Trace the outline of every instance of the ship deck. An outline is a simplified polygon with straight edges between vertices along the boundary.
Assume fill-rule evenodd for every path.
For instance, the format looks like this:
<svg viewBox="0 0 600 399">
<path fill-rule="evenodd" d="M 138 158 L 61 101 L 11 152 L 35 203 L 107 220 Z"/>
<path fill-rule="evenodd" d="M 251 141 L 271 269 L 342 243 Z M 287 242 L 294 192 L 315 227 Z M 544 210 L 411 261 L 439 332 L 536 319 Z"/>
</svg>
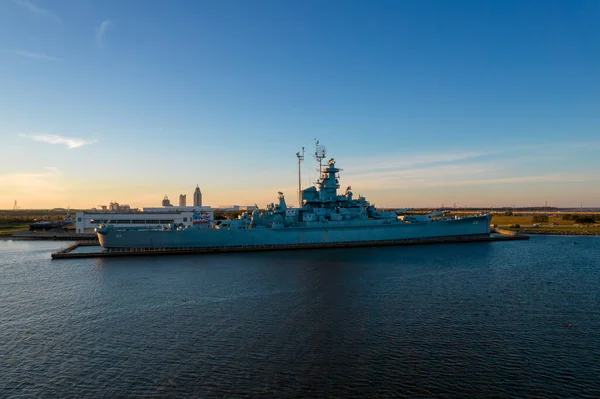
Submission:
<svg viewBox="0 0 600 399">
<path fill-rule="evenodd" d="M 233 246 L 204 247 L 146 248 L 108 249 L 100 247 L 95 241 L 78 242 L 51 254 L 52 259 L 93 258 L 139 256 L 147 256 L 220 253 L 293 250 L 308 249 L 343 248 L 390 246 L 413 245 L 441 244 L 476 243 L 503 241 L 528 240 L 530 236 L 522 235 L 513 235 L 493 234 L 482 236 L 441 237 L 382 241 L 364 241 L 340 243 L 273 245 Z"/>
</svg>

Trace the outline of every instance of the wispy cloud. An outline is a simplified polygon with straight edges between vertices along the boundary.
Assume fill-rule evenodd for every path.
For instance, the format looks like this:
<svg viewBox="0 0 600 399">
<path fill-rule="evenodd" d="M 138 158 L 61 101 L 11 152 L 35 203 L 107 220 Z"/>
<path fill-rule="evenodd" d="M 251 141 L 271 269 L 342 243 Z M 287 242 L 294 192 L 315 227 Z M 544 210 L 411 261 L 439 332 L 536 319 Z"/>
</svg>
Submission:
<svg viewBox="0 0 600 399">
<path fill-rule="evenodd" d="M 355 174 L 348 174 L 346 181 L 351 182 L 355 188 L 362 190 L 396 190 L 400 187 L 406 190 L 425 187 L 439 187 L 481 185 L 516 184 L 523 183 L 545 183 L 578 182 L 590 180 L 591 175 L 579 173 L 553 172 L 533 175 L 529 174 L 523 174 L 524 170 L 515 166 L 523 163 L 526 159 L 514 158 L 509 158 L 498 161 L 490 162 L 471 162 L 456 164 L 449 164 L 435 165 L 417 168 L 389 170 L 377 173 L 368 172 Z M 533 163 L 554 158 L 529 158 Z"/>
<path fill-rule="evenodd" d="M 421 187 L 459 186 L 481 185 L 502 184 L 544 183 L 570 183 L 587 181 L 591 176 L 583 174 L 563 173 L 553 173 L 549 174 L 498 178 L 462 180 L 448 181 L 433 181 L 420 184 Z"/>
<path fill-rule="evenodd" d="M 423 189 L 439 188 L 441 193 L 451 187 L 462 187 L 466 186 L 481 187 L 485 186 L 497 189 L 501 187 L 519 187 L 543 185 L 546 187 L 553 184 L 589 182 L 598 180 L 592 174 L 580 171 L 575 167 L 574 159 L 580 156 L 583 148 L 587 150 L 599 147 L 600 141 L 555 143 L 551 145 L 518 145 L 507 148 L 499 148 L 459 151 L 455 152 L 440 150 L 418 154 L 413 154 L 400 150 L 395 153 L 375 158 L 359 157 L 341 165 L 347 171 L 342 174 L 342 185 L 351 184 L 354 189 L 361 193 L 371 190 L 380 193 L 391 193 L 400 190 L 407 194 Z"/>
<path fill-rule="evenodd" d="M 344 164 L 344 169 L 355 171 L 352 175 L 367 175 L 401 171 L 408 168 L 420 167 L 430 165 L 436 165 L 453 163 L 458 162 L 462 163 L 475 160 L 490 154 L 485 152 L 471 151 L 473 152 L 447 152 L 431 153 L 413 154 L 399 153 L 384 157 L 378 157 L 375 161 L 372 159 L 352 159 Z M 367 171 L 364 167 L 366 165 L 371 165 Z"/>
<path fill-rule="evenodd" d="M 59 144 L 66 145 L 69 149 L 76 148 L 86 145 L 92 144 L 97 142 L 97 140 L 87 140 L 76 138 L 71 138 L 58 135 L 38 134 L 26 134 L 20 133 L 19 136 L 30 139 L 35 141 L 42 142 L 50 144 Z"/>
<path fill-rule="evenodd" d="M 104 42 L 104 37 L 107 31 L 112 25 L 112 21 L 108 20 L 103 20 L 97 30 L 96 39 L 97 43 L 99 46 L 103 46 Z"/>
<path fill-rule="evenodd" d="M 31 52 L 27 51 L 19 50 L 14 53 L 24 57 L 33 59 L 44 60 L 56 61 L 59 59 L 42 53 Z"/>
<path fill-rule="evenodd" d="M 59 175 L 61 174 L 60 170 L 56 167 L 50 166 L 46 166 L 45 168 L 50 174 L 55 175 Z"/>
<path fill-rule="evenodd" d="M 14 3 L 28 10 L 32 13 L 38 15 L 46 17 L 55 21 L 56 22 L 61 22 L 60 18 L 55 14 L 50 11 L 37 6 L 31 2 L 27 0 L 13 0 L 13 4 Z"/>
<path fill-rule="evenodd" d="M 573 158 L 583 148 L 587 149 L 600 148 L 600 141 L 590 141 L 586 142 L 562 142 L 546 144 L 536 144 L 520 145 L 504 148 L 485 149 L 457 152 L 441 150 L 417 154 L 401 151 L 376 158 L 365 156 L 352 158 L 342 165 L 348 176 L 363 177 L 401 176 L 411 174 L 431 171 L 431 176 L 426 177 L 446 176 L 450 174 L 470 174 L 483 168 L 487 171 L 504 169 L 519 164 L 538 164 L 563 161 Z"/>
</svg>

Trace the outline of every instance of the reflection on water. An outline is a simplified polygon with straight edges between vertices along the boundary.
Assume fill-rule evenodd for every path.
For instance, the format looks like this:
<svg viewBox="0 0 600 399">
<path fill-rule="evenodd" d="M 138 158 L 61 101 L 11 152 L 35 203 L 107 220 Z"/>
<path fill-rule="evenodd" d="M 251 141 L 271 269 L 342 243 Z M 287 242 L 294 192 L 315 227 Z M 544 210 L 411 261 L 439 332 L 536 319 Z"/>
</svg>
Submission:
<svg viewBox="0 0 600 399">
<path fill-rule="evenodd" d="M 95 245 L 93 246 L 79 246 L 74 249 L 69 252 L 71 253 L 96 253 L 103 252 L 104 248 L 99 245 Z"/>
<path fill-rule="evenodd" d="M 529 241 L 423 246 L 122 258 L 51 260 L 49 254 L 64 244 L 39 242 L 0 242 L 0 340 L 4 356 L 0 357 L 0 391 L 12 395 L 49 397 L 72 396 L 238 397 L 242 396 L 349 397 L 392 396 L 421 397 L 596 397 L 600 372 L 600 305 L 597 294 L 600 283 L 600 238 L 572 237 L 535 237 Z"/>
</svg>

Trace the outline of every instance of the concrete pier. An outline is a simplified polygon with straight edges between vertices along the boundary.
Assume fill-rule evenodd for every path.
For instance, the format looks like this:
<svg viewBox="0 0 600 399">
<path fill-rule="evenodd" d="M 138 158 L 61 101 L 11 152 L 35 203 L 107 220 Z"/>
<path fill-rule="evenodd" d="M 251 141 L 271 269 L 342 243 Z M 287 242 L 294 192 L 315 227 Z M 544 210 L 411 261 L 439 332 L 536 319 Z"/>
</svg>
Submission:
<svg viewBox="0 0 600 399">
<path fill-rule="evenodd" d="M 83 240 L 96 240 L 97 244 L 97 236 L 95 233 L 81 234 L 77 234 L 73 232 L 55 232 L 51 231 L 39 232 L 24 231 L 20 232 L 12 233 L 11 237 L 17 239 L 42 240 L 72 241 Z"/>
<path fill-rule="evenodd" d="M 467 243 L 482 242 L 528 240 L 529 236 L 515 235 L 492 235 L 488 236 L 469 236 L 429 238 L 382 241 L 366 241 L 342 243 L 299 244 L 287 245 L 236 246 L 206 247 L 201 248 L 189 247 L 165 248 L 138 248 L 116 249 L 103 249 L 98 252 L 72 252 L 80 246 L 97 246 L 97 242 L 90 241 L 86 242 L 79 242 L 61 250 L 55 252 L 51 255 L 53 259 L 88 258 L 111 257 L 171 255 L 215 253 L 247 252 L 260 251 L 270 251 L 308 249 L 340 248 L 415 245 L 450 243 Z"/>
</svg>

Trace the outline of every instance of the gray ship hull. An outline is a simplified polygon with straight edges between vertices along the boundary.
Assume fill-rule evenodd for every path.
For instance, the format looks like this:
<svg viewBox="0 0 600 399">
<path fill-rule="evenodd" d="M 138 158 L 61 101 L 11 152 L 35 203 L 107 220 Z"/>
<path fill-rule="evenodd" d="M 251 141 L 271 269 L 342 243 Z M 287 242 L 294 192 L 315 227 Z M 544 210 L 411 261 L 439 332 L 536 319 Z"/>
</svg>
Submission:
<svg viewBox="0 0 600 399">
<path fill-rule="evenodd" d="M 256 228 L 248 229 L 204 229 L 166 230 L 98 229 L 98 237 L 101 245 L 108 249 L 127 248 L 176 248 L 247 247 L 292 247 L 296 245 L 308 247 L 312 244 L 322 246 L 329 244 L 335 246 L 344 243 L 353 243 L 402 241 L 420 239 L 489 235 L 491 215 L 483 215 L 462 218 L 418 223 L 367 221 L 363 223 L 322 225 L 311 227 Z"/>
</svg>

